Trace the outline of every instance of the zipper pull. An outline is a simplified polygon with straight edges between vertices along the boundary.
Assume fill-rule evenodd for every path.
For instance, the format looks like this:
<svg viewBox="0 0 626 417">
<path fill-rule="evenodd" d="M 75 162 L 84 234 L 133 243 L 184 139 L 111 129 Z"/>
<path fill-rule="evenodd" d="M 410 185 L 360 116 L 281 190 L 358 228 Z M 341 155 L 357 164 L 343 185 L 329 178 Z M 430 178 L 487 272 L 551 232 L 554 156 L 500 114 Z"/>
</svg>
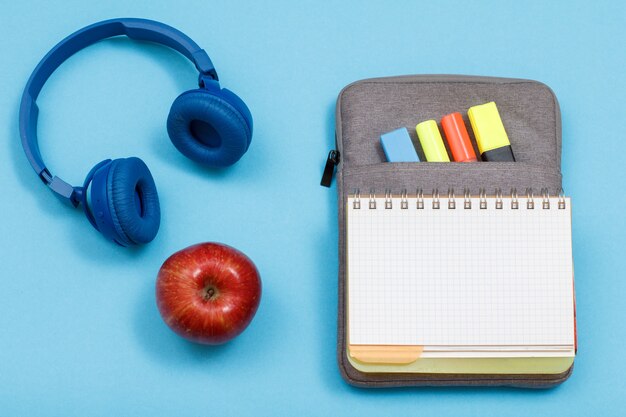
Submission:
<svg viewBox="0 0 626 417">
<path fill-rule="evenodd" d="M 326 187 L 330 187 L 335 168 L 335 166 L 339 164 L 340 160 L 340 154 L 338 150 L 331 150 L 328 155 L 320 185 Z"/>
</svg>

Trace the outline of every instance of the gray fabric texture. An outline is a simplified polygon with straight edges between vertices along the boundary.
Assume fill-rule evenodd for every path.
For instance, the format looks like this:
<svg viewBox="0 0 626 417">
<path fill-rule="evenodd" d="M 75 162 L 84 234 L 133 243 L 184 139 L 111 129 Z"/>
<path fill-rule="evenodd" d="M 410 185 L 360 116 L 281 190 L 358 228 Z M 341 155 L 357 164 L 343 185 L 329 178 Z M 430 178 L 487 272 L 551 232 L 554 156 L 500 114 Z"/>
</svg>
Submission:
<svg viewBox="0 0 626 417">
<path fill-rule="evenodd" d="M 387 188 L 398 194 L 403 188 L 412 193 L 421 187 L 426 195 L 436 188 L 445 196 L 450 187 L 460 196 L 466 187 L 476 194 L 482 186 L 490 195 L 499 187 L 506 195 L 514 187 L 521 196 L 529 186 L 537 195 L 542 188 L 548 188 L 551 194 L 558 193 L 561 187 L 560 156 L 561 152 L 561 130 L 559 105 L 553 92 L 545 85 L 535 81 L 498 78 L 440 75 L 421 75 L 363 80 L 349 85 L 338 96 L 336 112 L 336 128 L 337 146 L 342 156 L 337 172 L 339 227 L 339 272 L 338 337 L 337 354 L 340 371 L 347 382 L 360 387 L 435 386 L 510 386 L 532 388 L 545 388 L 559 384 L 569 377 L 573 367 L 562 374 L 501 375 L 491 374 L 390 374 L 362 373 L 351 365 L 346 357 L 345 262 L 345 202 L 348 194 L 358 187 L 365 196 L 373 189 L 383 193 Z M 469 106 L 496 101 L 516 157 L 517 162 L 461 163 L 386 163 L 379 141 L 380 134 L 405 126 L 409 131 L 413 141 L 417 144 L 414 127 L 417 123 L 429 119 L 439 120 L 445 114 L 458 111 L 465 115 Z"/>
<path fill-rule="evenodd" d="M 347 86 L 340 94 L 337 105 L 337 111 L 341 119 L 340 141 L 339 146 L 345 168 L 385 162 L 385 157 L 379 142 L 380 135 L 403 126 L 407 128 L 422 160 L 425 160 L 416 136 L 415 124 L 432 118 L 438 122 L 443 115 L 454 112 L 461 112 L 468 127 L 467 108 L 495 100 L 517 160 L 545 167 L 560 168 L 560 115 L 555 95 L 546 85 L 534 81 L 480 77 L 450 76 L 412 76 L 365 80 Z M 472 131 L 467 129 L 473 142 Z"/>
</svg>

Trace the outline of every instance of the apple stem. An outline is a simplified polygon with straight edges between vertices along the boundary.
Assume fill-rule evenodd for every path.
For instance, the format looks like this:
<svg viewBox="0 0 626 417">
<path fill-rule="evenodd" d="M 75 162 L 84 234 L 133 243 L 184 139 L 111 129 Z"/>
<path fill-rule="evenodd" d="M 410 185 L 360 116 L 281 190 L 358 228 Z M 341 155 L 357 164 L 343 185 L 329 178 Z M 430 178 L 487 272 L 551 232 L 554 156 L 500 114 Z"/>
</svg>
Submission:
<svg viewBox="0 0 626 417">
<path fill-rule="evenodd" d="M 216 290 L 214 287 L 210 286 L 209 285 L 206 289 L 205 287 L 204 296 L 204 300 L 207 301 L 213 298 L 216 294 Z"/>
</svg>

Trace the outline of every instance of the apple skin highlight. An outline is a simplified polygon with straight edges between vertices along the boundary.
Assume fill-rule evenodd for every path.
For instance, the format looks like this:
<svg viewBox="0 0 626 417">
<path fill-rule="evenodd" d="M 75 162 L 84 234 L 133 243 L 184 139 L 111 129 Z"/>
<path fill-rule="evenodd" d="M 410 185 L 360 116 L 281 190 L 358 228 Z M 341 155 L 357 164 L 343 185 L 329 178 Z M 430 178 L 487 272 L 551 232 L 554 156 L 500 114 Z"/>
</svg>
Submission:
<svg viewBox="0 0 626 417">
<path fill-rule="evenodd" d="M 188 340 L 198 343 L 212 345 L 222 344 L 236 337 L 249 325 L 259 306 L 261 295 L 261 280 L 256 266 L 245 254 L 227 245 L 209 242 L 193 245 L 171 255 L 162 265 L 157 276 L 156 289 L 157 306 L 164 321 L 175 333 Z"/>
</svg>

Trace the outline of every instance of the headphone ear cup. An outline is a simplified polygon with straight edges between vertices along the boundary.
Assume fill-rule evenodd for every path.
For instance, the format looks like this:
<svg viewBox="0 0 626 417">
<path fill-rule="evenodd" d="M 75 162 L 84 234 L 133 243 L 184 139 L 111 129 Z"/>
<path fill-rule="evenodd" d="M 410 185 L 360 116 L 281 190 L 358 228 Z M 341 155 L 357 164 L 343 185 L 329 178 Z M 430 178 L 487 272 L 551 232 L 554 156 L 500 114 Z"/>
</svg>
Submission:
<svg viewBox="0 0 626 417">
<path fill-rule="evenodd" d="M 249 124 L 245 117 L 236 106 L 231 103 L 227 94 L 222 96 L 222 90 L 210 91 L 203 89 L 198 89 L 183 93 L 173 102 L 167 121 L 167 128 L 170 139 L 176 148 L 187 157 L 199 163 L 212 167 L 224 167 L 232 165 L 240 159 L 247 150 L 251 137 L 251 118 Z"/>
<path fill-rule="evenodd" d="M 155 183 L 149 169 L 141 159 L 134 157 L 124 159 L 118 159 L 111 161 L 104 161 L 92 170 L 85 181 L 86 196 L 84 201 L 86 214 L 93 226 L 106 237 L 123 246 L 130 246 L 148 243 L 156 237 L 160 224 L 160 207 Z"/>
<path fill-rule="evenodd" d="M 132 157 L 131 158 L 114 160 L 108 174 L 107 189 L 109 198 L 108 202 L 114 227 L 118 235 L 124 242 L 118 242 L 128 246 L 148 243 L 153 240 L 157 233 L 160 225 L 160 206 L 155 182 L 146 164 L 140 158 Z"/>
<path fill-rule="evenodd" d="M 241 98 L 231 91 L 223 87 L 217 94 L 226 101 L 230 104 L 241 114 L 245 121 L 249 132 L 247 145 L 248 143 L 248 148 L 251 141 L 253 130 L 253 121 L 251 113 L 249 109 L 245 103 Z"/>
</svg>

